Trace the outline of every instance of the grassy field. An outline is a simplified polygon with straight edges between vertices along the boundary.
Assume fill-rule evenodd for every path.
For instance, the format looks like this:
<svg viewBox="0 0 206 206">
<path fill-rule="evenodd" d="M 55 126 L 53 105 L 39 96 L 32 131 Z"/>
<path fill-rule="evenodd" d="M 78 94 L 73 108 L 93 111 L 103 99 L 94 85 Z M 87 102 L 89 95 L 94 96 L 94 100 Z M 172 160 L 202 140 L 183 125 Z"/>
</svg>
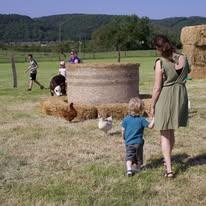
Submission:
<svg viewBox="0 0 206 206">
<path fill-rule="evenodd" d="M 0 106 L 1 110 L 0 123 L 0 206 L 28 206 L 32 205 L 39 206 L 62 206 L 77 205 L 88 206 L 92 205 L 149 206 L 189 206 L 206 205 L 206 129 L 205 125 L 206 115 L 206 80 L 193 80 L 188 82 L 188 89 L 192 108 L 190 114 L 189 127 L 176 131 L 176 143 L 173 156 L 173 166 L 177 176 L 174 180 L 168 180 L 163 177 L 163 168 L 161 162 L 161 155 L 158 132 L 154 130 L 145 130 L 145 141 L 144 160 L 145 168 L 141 173 L 130 178 L 125 176 L 124 153 L 124 146 L 120 133 L 120 121 L 114 121 L 114 127 L 115 135 L 106 137 L 97 127 L 97 120 L 91 120 L 83 122 L 69 123 L 63 119 L 42 115 L 39 109 L 39 103 L 49 96 L 49 89 L 41 90 L 35 86 L 32 92 L 27 92 L 27 77 L 24 72 L 26 63 L 17 63 L 18 89 L 12 89 L 11 69 L 9 64 L 0 64 Z M 153 67 L 154 57 L 123 58 L 123 62 L 137 62 L 141 64 L 140 71 L 140 92 L 150 94 L 153 86 Z M 58 62 L 41 62 L 38 75 L 38 80 L 48 87 L 50 78 L 57 73 Z M 114 62 L 114 59 L 101 59 L 94 62 Z M 91 63 L 95 60 L 87 60 Z"/>
</svg>

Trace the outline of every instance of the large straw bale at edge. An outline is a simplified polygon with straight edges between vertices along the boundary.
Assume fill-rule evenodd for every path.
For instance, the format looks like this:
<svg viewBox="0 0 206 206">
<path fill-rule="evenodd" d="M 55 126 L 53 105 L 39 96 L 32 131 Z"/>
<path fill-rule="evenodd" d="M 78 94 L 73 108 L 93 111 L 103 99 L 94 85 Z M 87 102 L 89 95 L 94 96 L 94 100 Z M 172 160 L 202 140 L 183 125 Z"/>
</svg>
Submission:
<svg viewBox="0 0 206 206">
<path fill-rule="evenodd" d="M 205 37 L 206 33 L 206 25 L 199 25 L 197 26 L 189 26 L 182 28 L 181 33 L 181 41 L 183 45 L 197 45 L 202 46 L 206 45 L 206 41 Z"/>
<path fill-rule="evenodd" d="M 183 53 L 187 56 L 190 66 L 193 62 L 193 60 L 192 60 L 195 48 L 195 46 L 193 45 L 183 45 Z"/>
<path fill-rule="evenodd" d="M 187 55 L 189 62 L 192 65 L 202 66 L 206 67 L 206 48 L 202 47 L 196 47 L 192 45 L 184 45 L 183 48 L 183 53 Z"/>
<path fill-rule="evenodd" d="M 191 69 L 191 71 L 190 76 L 195 79 L 195 78 L 200 79 L 205 79 L 206 77 L 206 67 L 197 66 L 193 66 L 192 64 Z"/>
</svg>

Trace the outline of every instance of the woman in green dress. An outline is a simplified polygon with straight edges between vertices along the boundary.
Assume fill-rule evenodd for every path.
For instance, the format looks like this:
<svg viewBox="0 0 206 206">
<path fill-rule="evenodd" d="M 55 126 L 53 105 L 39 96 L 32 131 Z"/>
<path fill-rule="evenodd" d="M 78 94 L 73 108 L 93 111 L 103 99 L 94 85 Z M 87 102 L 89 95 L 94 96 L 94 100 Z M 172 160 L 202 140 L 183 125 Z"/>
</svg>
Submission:
<svg viewBox="0 0 206 206">
<path fill-rule="evenodd" d="M 187 126 L 188 114 L 188 101 L 187 90 L 185 86 L 187 76 L 190 71 L 187 59 L 183 54 L 178 54 L 166 36 L 159 35 L 154 38 L 154 44 L 161 57 L 156 60 L 155 65 L 155 80 L 152 97 L 152 110 L 151 112 L 154 117 L 155 121 L 155 128 L 160 130 L 162 152 L 164 159 L 165 172 L 165 176 L 170 178 L 174 177 L 174 173 L 172 172 L 171 159 L 171 155 L 175 140 L 174 134 L 174 130 L 179 127 L 183 127 Z"/>
</svg>

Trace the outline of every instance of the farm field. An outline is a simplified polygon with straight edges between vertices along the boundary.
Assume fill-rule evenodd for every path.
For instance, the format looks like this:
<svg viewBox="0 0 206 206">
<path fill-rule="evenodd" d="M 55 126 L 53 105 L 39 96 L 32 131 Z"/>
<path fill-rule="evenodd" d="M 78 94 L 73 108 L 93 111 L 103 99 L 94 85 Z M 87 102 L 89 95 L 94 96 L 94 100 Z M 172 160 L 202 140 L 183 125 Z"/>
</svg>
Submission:
<svg viewBox="0 0 206 206">
<path fill-rule="evenodd" d="M 158 132 L 154 130 L 145 130 L 144 160 L 145 168 L 141 173 L 129 178 L 125 176 L 124 147 L 120 132 L 120 121 L 114 121 L 113 131 L 116 131 L 114 135 L 106 137 L 97 127 L 97 120 L 70 123 L 62 119 L 42 114 L 38 103 L 48 98 L 50 94 L 48 89 L 40 90 L 35 84 L 32 92 L 27 92 L 27 76 L 24 72 L 27 63 L 17 63 L 18 88 L 12 89 L 11 65 L 7 63 L 0 63 L 0 70 L 0 196 L 0 206 L 28 206 L 32 205 L 39 206 L 60 206 L 79 205 L 83 206 L 100 205 L 113 205 L 128 206 L 133 205 L 158 206 L 163 205 L 189 206 L 206 205 L 206 128 L 205 124 L 206 118 L 206 80 L 196 80 L 188 81 L 187 85 L 191 104 L 189 127 L 176 131 L 176 143 L 173 155 L 173 166 L 177 176 L 174 180 L 168 180 L 164 178 Z M 149 55 L 138 57 L 128 57 L 122 58 L 122 62 L 135 62 L 140 63 L 140 94 L 151 94 L 153 83 L 153 64 L 156 57 Z M 41 61 L 37 79 L 47 87 L 52 76 L 57 75 L 58 61 Z M 84 62 L 116 62 L 111 58 L 100 58 L 94 60 L 85 58 Z"/>
</svg>

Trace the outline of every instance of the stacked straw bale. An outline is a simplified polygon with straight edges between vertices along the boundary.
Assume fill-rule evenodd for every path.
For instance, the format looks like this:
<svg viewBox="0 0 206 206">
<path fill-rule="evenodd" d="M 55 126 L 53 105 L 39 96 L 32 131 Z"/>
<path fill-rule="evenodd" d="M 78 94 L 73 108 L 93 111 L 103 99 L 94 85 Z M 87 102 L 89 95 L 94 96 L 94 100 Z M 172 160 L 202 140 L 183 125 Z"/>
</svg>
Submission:
<svg viewBox="0 0 206 206">
<path fill-rule="evenodd" d="M 128 108 L 128 104 L 126 103 L 106 104 L 79 104 L 74 103 L 74 107 L 77 111 L 77 116 L 75 119 L 80 121 L 90 119 L 96 119 L 98 115 L 99 114 L 104 117 L 112 116 L 115 119 L 121 119 L 127 115 Z M 42 102 L 41 103 L 41 111 L 45 114 L 50 115 L 67 119 L 69 108 L 67 100 L 67 97 L 49 97 L 48 99 Z M 145 116 L 149 116 L 150 109 L 151 103 L 151 99 L 143 99 L 145 104 Z"/>
<path fill-rule="evenodd" d="M 197 25 L 199 26 L 194 26 L 184 27 L 181 32 L 181 41 L 183 45 L 183 51 L 187 56 L 192 70 L 191 75 L 193 78 L 202 79 L 206 78 L 206 25 Z"/>
</svg>

